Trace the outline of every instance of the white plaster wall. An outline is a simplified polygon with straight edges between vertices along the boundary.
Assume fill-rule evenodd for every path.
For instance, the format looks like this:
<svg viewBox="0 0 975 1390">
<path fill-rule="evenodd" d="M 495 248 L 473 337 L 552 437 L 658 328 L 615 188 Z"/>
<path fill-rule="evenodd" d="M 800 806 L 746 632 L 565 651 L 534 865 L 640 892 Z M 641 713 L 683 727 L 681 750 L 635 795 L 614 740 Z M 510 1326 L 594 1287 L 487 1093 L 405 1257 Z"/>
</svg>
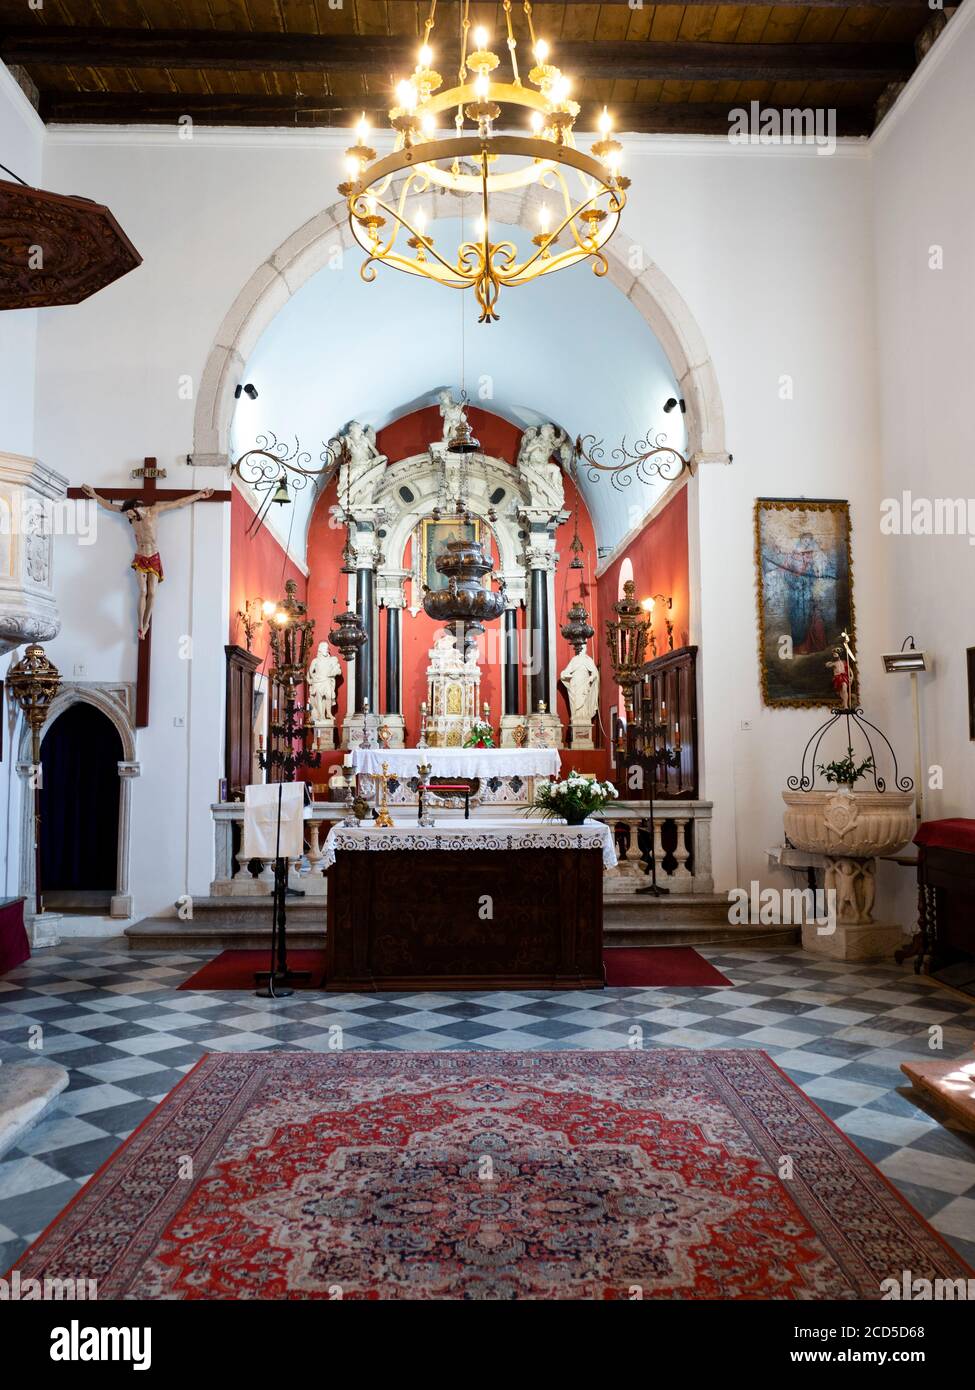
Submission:
<svg viewBox="0 0 975 1390">
<path fill-rule="evenodd" d="M 38 310 L 0 312 L 0 451 L 34 456 L 34 410 L 35 362 Z M 40 183 L 44 132 L 43 125 L 9 72 L 0 63 L 0 161 L 28 184 Z M 14 769 L 15 758 L 10 752 L 16 724 L 8 705 L 4 710 L 4 757 L 0 769 L 0 841 L 6 848 L 3 879 L 5 894 L 16 894 L 20 785 Z M 0 658 L 0 680 L 20 652 Z M 0 170 L 0 179 L 9 180 L 9 175 Z"/>
<path fill-rule="evenodd" d="M 972 408 L 972 377 L 975 360 L 975 12 L 965 6 L 952 21 L 945 38 L 931 54 L 906 106 L 878 132 L 874 161 L 875 189 L 874 231 L 882 444 L 882 497 L 899 499 L 904 491 L 929 499 L 975 498 L 975 415 Z M 967 707 L 966 648 L 975 644 L 975 537 L 906 535 L 881 537 L 888 560 L 887 625 L 898 646 L 909 631 L 934 659 L 934 673 L 921 677 L 923 768 L 943 768 L 943 789 L 925 789 L 925 819 L 975 814 L 975 743 L 970 742 Z M 911 746 L 910 681 L 891 677 L 893 720 L 903 746 Z M 902 904 L 906 916 L 912 911 L 909 884 L 903 885 Z M 943 248 L 943 269 L 931 268 L 935 247 Z M 879 528 L 879 510 L 871 524 Z M 975 527 L 975 504 L 969 505 Z"/>
<path fill-rule="evenodd" d="M 842 147 L 832 158 L 801 150 L 739 150 L 705 141 L 633 138 L 628 163 L 634 181 L 625 229 L 662 267 L 692 309 L 713 358 L 724 401 L 732 467 L 706 466 L 692 487 L 691 513 L 700 523 L 691 551 L 703 588 L 694 636 L 703 646 L 707 794 L 716 802 L 716 880 L 721 888 L 767 876 L 762 852 L 781 838 L 780 788 L 797 760 L 816 715 L 762 711 L 757 684 L 752 508 L 755 495 L 849 496 L 853 508 L 856 595 L 866 701 L 883 721 L 887 692 L 877 671 L 878 653 L 902 634 L 886 594 L 887 550 L 874 523 L 881 489 L 872 236 L 872 167 L 865 147 Z M 119 486 L 145 453 L 156 454 L 174 483 L 188 484 L 193 402 L 180 396 L 181 377 L 196 383 L 219 324 L 247 278 L 290 232 L 332 199 L 341 137 L 303 133 L 204 132 L 188 143 L 167 132 L 50 132 L 43 166 L 45 186 L 107 201 L 145 258 L 143 267 L 78 308 L 45 315 L 40 326 L 36 453 L 73 480 Z M 204 892 L 210 875 L 209 803 L 220 772 L 228 517 L 210 506 L 163 519 L 161 548 L 167 571 L 155 624 L 152 724 L 138 736 L 143 772 L 133 796 L 133 890 L 139 915 L 165 909 L 181 891 Z M 58 565 L 65 629 L 51 653 L 68 676 L 81 664 L 88 679 L 135 678 L 134 596 L 125 523 L 103 516 L 96 546 L 60 540 Z M 193 661 L 180 658 L 179 639 L 192 631 Z M 779 399 L 780 376 L 792 376 L 794 400 Z M 585 351 L 585 324 L 562 351 Z M 344 351 L 341 325 L 322 324 Z M 408 348 L 419 351 L 423 327 Z"/>
<path fill-rule="evenodd" d="M 753 512 L 756 496 L 848 497 L 852 506 L 858 631 L 867 666 L 888 640 L 881 549 L 874 521 L 879 480 L 871 243 L 871 170 L 866 148 L 845 146 L 830 158 L 807 151 L 739 151 L 700 146 L 691 157 L 647 154 L 646 173 L 634 181 L 630 234 L 643 241 L 691 306 L 711 354 L 724 401 L 731 466 L 706 466 L 691 486 L 691 515 L 698 514 L 698 536 L 691 558 L 700 572 L 700 603 L 695 636 L 701 645 L 706 795 L 715 801 L 715 881 L 720 887 L 770 880 L 764 851 L 782 840 L 780 789 L 798 764 L 806 739 L 823 717 L 818 711 L 765 710 L 758 687 Z M 884 691 L 869 669 L 862 694 L 872 709 L 881 711 Z"/>
</svg>

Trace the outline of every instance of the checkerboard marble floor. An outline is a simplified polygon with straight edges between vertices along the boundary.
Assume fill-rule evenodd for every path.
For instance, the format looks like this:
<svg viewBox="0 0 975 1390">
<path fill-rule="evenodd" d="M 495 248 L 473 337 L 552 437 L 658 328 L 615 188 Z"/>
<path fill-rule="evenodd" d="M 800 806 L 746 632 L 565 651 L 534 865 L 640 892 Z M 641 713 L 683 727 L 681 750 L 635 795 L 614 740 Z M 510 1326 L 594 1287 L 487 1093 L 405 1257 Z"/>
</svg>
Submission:
<svg viewBox="0 0 975 1390">
<path fill-rule="evenodd" d="M 975 1042 L 975 1006 L 914 975 L 909 966 L 832 963 L 795 949 L 708 949 L 703 953 L 734 986 L 590 991 L 332 995 L 304 992 L 271 1004 L 247 992 L 179 992 L 176 987 L 214 953 L 130 952 L 124 942 L 78 941 L 42 953 L 0 980 L 0 1063 L 41 1054 L 64 1064 L 72 1077 L 59 1107 L 0 1161 L 0 1272 L 6 1269 L 203 1053 L 218 1050 L 330 1050 L 330 1028 L 341 1027 L 344 1048 L 381 1050 L 492 1049 L 608 1049 L 630 1047 L 763 1048 L 975 1268 L 975 1139 L 919 1106 L 898 1066 L 904 1059 L 970 1056 Z M 943 1052 L 930 1049 L 933 1028 L 942 1029 Z"/>
</svg>

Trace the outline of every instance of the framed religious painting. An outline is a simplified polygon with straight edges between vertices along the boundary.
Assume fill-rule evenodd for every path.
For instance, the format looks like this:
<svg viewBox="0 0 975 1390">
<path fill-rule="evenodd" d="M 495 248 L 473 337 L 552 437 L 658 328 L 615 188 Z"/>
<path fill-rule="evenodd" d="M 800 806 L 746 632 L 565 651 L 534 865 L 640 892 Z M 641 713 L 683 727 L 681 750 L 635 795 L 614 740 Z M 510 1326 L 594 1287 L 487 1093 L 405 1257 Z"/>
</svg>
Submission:
<svg viewBox="0 0 975 1390">
<path fill-rule="evenodd" d="M 759 659 L 763 702 L 768 707 L 789 708 L 831 707 L 836 701 L 833 664 L 845 641 L 856 651 L 852 581 L 850 506 L 846 500 L 823 500 L 758 498 L 755 503 L 754 536 L 758 591 Z"/>
<path fill-rule="evenodd" d="M 436 570 L 436 559 L 443 553 L 450 542 L 458 540 L 478 541 L 480 537 L 480 521 L 476 519 L 466 521 L 462 518 L 446 518 L 434 519 L 426 518 L 421 521 L 421 580 L 433 591 L 445 588 L 448 583 L 447 577 Z"/>
</svg>

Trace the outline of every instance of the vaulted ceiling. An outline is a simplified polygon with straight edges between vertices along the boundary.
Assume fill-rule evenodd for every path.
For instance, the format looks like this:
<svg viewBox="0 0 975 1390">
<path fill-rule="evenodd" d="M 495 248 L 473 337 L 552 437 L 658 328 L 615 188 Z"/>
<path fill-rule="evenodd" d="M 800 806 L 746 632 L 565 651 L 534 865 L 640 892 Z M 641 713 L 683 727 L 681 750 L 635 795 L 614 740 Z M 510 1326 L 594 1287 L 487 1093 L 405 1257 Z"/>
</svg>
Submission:
<svg viewBox="0 0 975 1390">
<path fill-rule="evenodd" d="M 186 115 L 211 125 L 347 126 L 361 109 L 383 112 L 393 81 L 412 70 L 429 5 L 401 0 L 47 0 L 36 10 L 19 0 L 0 0 L 0 60 L 26 74 L 36 89 L 40 113 L 47 123 L 168 123 Z M 535 31 L 553 44 L 553 60 L 575 79 L 584 128 L 605 102 L 611 106 L 622 131 L 726 134 L 729 109 L 757 100 L 767 107 L 823 107 L 836 109 L 839 135 L 866 135 L 891 103 L 945 18 L 924 0 L 872 0 L 853 7 L 840 0 L 782 0 L 777 4 L 653 4 L 534 0 Z M 460 10 L 457 0 L 439 0 L 434 41 L 440 72 L 456 71 Z M 500 49 L 505 25 L 503 6 L 472 1 L 471 17 L 490 28 Z M 512 0 L 512 19 L 523 53 L 527 37 L 523 4 Z"/>
</svg>

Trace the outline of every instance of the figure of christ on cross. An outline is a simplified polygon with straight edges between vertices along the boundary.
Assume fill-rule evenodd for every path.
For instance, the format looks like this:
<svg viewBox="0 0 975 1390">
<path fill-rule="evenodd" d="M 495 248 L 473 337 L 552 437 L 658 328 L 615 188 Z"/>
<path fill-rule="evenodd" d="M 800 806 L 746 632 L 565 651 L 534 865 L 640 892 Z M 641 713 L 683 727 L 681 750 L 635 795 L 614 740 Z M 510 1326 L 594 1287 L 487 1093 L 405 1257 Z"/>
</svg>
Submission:
<svg viewBox="0 0 975 1390">
<path fill-rule="evenodd" d="M 157 584 L 165 579 L 157 543 L 157 517 L 162 512 L 180 509 L 197 501 L 211 498 L 214 488 L 206 488 L 169 501 L 155 501 L 148 504 L 138 497 L 133 497 L 117 502 L 100 495 L 89 484 L 82 484 L 82 492 L 104 509 L 125 515 L 133 529 L 136 540 L 136 551 L 131 567 L 137 573 L 140 589 L 138 620 L 138 636 L 143 640 L 148 633 Z"/>
<path fill-rule="evenodd" d="M 75 499 L 88 498 L 107 510 L 126 516 L 135 532 L 136 553 L 131 566 L 138 576 L 140 589 L 138 623 L 139 649 L 137 679 L 136 728 L 146 727 L 149 718 L 150 624 L 153 603 L 158 582 L 163 578 L 162 565 L 157 546 L 157 518 L 159 513 L 180 508 L 195 502 L 230 502 L 231 492 L 207 488 L 191 492 L 177 489 L 157 489 L 157 476 L 165 477 L 165 472 L 157 468 L 155 458 L 147 457 L 142 468 L 133 471 L 133 476 L 144 479 L 144 487 L 108 488 L 98 494 L 90 485 L 68 488 L 67 497 Z"/>
</svg>

